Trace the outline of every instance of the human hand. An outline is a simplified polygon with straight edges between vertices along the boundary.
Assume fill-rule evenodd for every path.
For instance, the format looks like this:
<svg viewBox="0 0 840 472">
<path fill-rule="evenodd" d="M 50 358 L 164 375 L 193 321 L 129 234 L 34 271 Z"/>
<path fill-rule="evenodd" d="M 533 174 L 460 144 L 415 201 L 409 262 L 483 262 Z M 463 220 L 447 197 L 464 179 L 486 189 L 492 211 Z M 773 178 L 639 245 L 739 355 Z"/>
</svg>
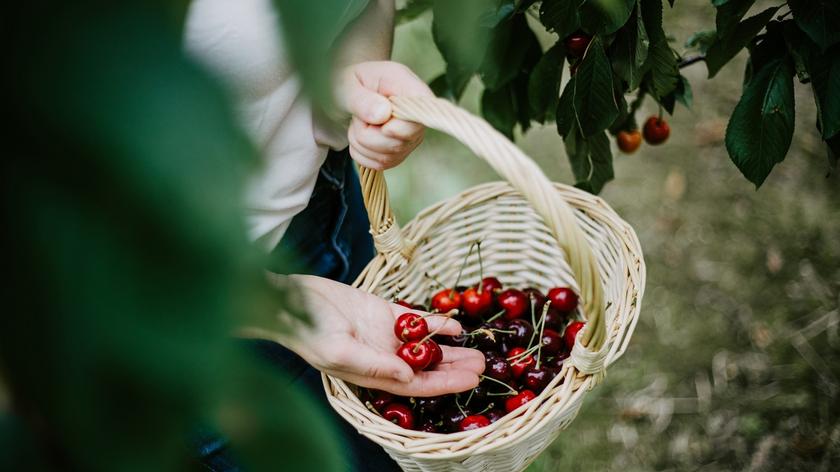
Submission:
<svg viewBox="0 0 840 472">
<path fill-rule="evenodd" d="M 442 346 L 443 361 L 432 370 L 415 372 L 395 353 L 400 344 L 393 331 L 394 322 L 399 315 L 411 310 L 349 286 L 323 278 L 311 276 L 289 276 L 305 296 L 312 326 L 298 325 L 293 336 L 273 338 L 294 351 L 311 365 L 321 371 L 359 386 L 377 389 L 405 396 L 433 396 L 469 390 L 477 385 L 485 364 L 483 354 L 477 350 L 459 347 Z M 461 333 L 462 327 L 457 321 L 441 316 L 428 316 L 426 320 L 431 331 L 440 328 L 439 334 L 456 335 Z"/>
<path fill-rule="evenodd" d="M 424 134 L 424 127 L 417 123 L 393 118 L 391 104 L 387 98 L 394 95 L 411 96 L 434 96 L 428 86 L 407 67 L 399 63 L 388 61 L 363 62 L 347 67 L 342 73 L 338 81 L 338 98 L 344 109 L 353 115 L 348 131 L 348 139 L 351 157 L 362 166 L 377 170 L 383 170 L 394 167 L 402 162 L 421 142 Z"/>
</svg>

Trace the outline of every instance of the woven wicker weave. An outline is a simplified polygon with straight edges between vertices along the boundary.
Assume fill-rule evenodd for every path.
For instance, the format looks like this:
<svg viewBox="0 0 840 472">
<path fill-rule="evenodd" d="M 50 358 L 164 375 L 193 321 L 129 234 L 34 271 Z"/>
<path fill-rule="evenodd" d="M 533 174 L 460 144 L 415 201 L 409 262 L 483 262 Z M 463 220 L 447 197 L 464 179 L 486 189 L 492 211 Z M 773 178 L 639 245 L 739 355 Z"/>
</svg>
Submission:
<svg viewBox="0 0 840 472">
<path fill-rule="evenodd" d="M 363 192 L 378 253 L 353 285 L 387 299 L 398 297 L 423 304 L 431 293 L 426 271 L 439 280 L 453 281 L 471 243 L 481 239 L 484 272 L 498 277 L 507 286 L 532 286 L 544 291 L 553 286 L 571 286 L 580 294 L 582 305 L 578 317 L 588 321 L 562 371 L 535 400 L 486 428 L 451 434 L 426 433 L 402 429 L 367 409 L 357 396 L 355 387 L 335 378 L 324 375 L 324 385 L 332 407 L 365 436 L 379 444 L 407 471 L 518 471 L 524 469 L 576 416 L 585 393 L 602 380 L 605 368 L 624 353 L 638 318 L 645 281 L 644 261 L 636 234 L 602 199 L 569 186 L 551 183 L 532 160 L 484 121 L 444 100 L 418 97 L 392 97 L 395 117 L 420 123 L 452 135 L 485 160 L 507 181 L 478 185 L 450 199 L 425 209 L 402 229 L 396 224 L 389 202 L 383 173 L 361 168 Z M 467 284 L 475 284 L 480 276 L 477 254 L 469 256 L 462 280 Z"/>
</svg>

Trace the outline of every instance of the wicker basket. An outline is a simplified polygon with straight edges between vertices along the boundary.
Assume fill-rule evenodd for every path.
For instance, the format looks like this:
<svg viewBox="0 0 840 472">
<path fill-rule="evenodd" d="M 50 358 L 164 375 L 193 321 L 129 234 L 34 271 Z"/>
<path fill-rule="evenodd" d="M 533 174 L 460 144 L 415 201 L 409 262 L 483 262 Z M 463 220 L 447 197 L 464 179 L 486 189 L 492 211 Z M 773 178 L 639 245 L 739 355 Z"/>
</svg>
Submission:
<svg viewBox="0 0 840 472">
<path fill-rule="evenodd" d="M 333 408 L 363 435 L 380 444 L 405 471 L 518 471 L 524 469 L 576 416 L 585 393 L 601 381 L 605 368 L 624 353 L 638 318 L 645 281 L 644 261 L 636 234 L 602 199 L 566 185 L 551 183 L 532 160 L 484 121 L 445 100 L 415 97 L 392 97 L 395 117 L 421 123 L 457 138 L 486 161 L 507 181 L 476 186 L 450 199 L 425 209 L 402 229 L 396 223 L 389 204 L 383 173 L 361 168 L 362 188 L 378 253 L 353 285 L 387 299 L 398 297 L 421 303 L 430 295 L 426 271 L 443 281 L 453 281 L 471 243 L 480 238 L 485 273 L 497 276 L 507 286 L 533 286 L 545 291 L 552 286 L 572 286 L 581 296 L 581 308 L 577 316 L 588 321 L 561 372 L 535 400 L 486 428 L 451 434 L 426 433 L 402 429 L 367 409 L 356 395 L 357 388 L 329 375 L 323 378 L 328 398 Z M 479 265 L 475 253 L 468 258 L 462 279 L 467 285 L 479 281 Z"/>
</svg>

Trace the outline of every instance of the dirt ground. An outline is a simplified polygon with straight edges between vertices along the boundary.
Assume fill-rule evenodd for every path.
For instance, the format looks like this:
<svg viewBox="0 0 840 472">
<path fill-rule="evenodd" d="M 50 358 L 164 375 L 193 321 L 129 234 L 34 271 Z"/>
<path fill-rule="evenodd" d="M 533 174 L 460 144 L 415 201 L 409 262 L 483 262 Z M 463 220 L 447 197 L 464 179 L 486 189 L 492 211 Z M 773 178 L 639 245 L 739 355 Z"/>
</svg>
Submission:
<svg viewBox="0 0 840 472">
<path fill-rule="evenodd" d="M 835 471 L 840 463 L 840 213 L 840 183 L 837 176 L 826 178 L 827 160 L 814 127 L 815 111 L 809 88 L 797 84 L 797 122 L 793 145 L 786 160 L 780 164 L 757 192 L 728 159 L 723 143 L 726 122 L 739 97 L 745 53 L 710 82 L 703 63 L 684 70 L 694 89 L 694 109 L 679 108 L 672 120 L 672 138 L 662 147 L 645 146 L 634 156 L 615 156 L 616 180 L 608 184 L 602 195 L 636 230 L 644 248 L 649 280 L 638 327 L 626 355 L 609 370 L 605 383 L 589 394 L 578 418 L 528 471 L 767 470 Z M 428 205 L 468 187 L 498 178 L 453 139 L 430 132 L 424 144 L 405 164 L 387 174 L 397 216 L 404 222 Z M 443 62 L 431 42 L 427 15 L 398 27 L 394 58 L 411 66 L 426 80 L 442 72 Z M 573 183 L 563 146 L 552 124 L 518 136 L 517 142 L 556 181 Z M 709 0 L 678 0 L 674 9 L 665 6 L 666 31 L 673 33 L 677 51 L 691 32 L 714 26 L 714 12 Z M 472 83 L 461 105 L 476 111 L 481 85 Z M 655 111 L 649 106 L 639 119 Z"/>
</svg>

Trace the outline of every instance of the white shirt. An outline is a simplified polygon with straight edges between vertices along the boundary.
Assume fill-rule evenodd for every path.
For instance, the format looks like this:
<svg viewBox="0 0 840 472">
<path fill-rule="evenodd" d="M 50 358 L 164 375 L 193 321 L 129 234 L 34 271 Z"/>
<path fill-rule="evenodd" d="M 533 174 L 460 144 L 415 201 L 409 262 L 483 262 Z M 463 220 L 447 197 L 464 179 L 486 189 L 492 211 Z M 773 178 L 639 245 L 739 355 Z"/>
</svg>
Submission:
<svg viewBox="0 0 840 472">
<path fill-rule="evenodd" d="M 319 170 L 325 159 L 330 146 L 339 149 L 346 146 L 346 135 L 338 137 L 313 125 L 312 109 L 302 95 L 299 78 L 295 75 L 282 44 L 277 13 L 270 0 L 192 0 L 184 29 L 186 51 L 225 83 L 233 95 L 241 122 L 260 150 L 264 162 L 260 173 L 249 182 L 246 198 L 248 228 L 251 238 L 270 251 L 277 245 L 295 215 L 305 208 L 311 196 Z"/>
</svg>

